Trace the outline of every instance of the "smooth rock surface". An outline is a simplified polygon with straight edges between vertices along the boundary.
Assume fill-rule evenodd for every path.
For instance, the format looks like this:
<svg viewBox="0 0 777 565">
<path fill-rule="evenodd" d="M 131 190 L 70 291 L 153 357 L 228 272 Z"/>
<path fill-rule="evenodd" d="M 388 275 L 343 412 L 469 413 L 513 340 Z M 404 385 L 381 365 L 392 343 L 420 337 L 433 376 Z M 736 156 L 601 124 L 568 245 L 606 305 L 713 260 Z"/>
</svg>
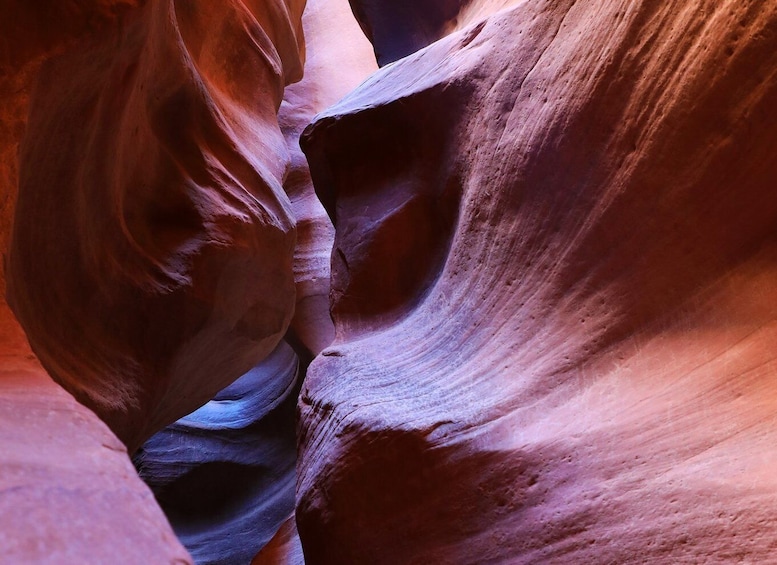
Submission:
<svg viewBox="0 0 777 565">
<path fill-rule="evenodd" d="M 102 564 L 118 562 L 139 565 L 151 563 L 184 565 L 194 563 L 177 539 L 147 486 L 139 479 L 127 455 L 126 448 L 100 420 L 50 379 L 35 361 L 19 354 L 11 354 L 3 347 L 0 359 L 0 546 L 0 563 L 11 565 L 52 563 Z"/>
<path fill-rule="evenodd" d="M 334 231 L 328 217 L 315 195 L 304 155 L 299 148 L 299 135 L 317 112 L 338 100 L 376 68 L 370 47 L 352 16 L 346 0 L 314 0 L 308 3 L 303 19 L 307 54 L 304 79 L 286 89 L 278 118 L 291 154 L 291 167 L 284 183 L 297 225 L 298 238 L 294 256 L 294 270 L 297 293 L 296 308 L 289 335 L 270 356 L 199 409 L 172 424 L 147 441 L 134 458 L 142 477 L 152 488 L 184 544 L 198 563 L 245 564 L 261 550 L 261 562 L 296 564 L 304 562 L 293 516 L 296 451 L 295 410 L 299 383 L 310 360 L 332 341 L 334 329 L 329 313 L 329 264 Z M 300 352 L 300 359 L 293 353 L 290 343 Z"/>
<path fill-rule="evenodd" d="M 302 69 L 301 0 L 272 3 L 153 0 L 124 19 L 119 32 L 85 42 L 44 64 L 32 102 L 20 159 L 20 189 L 7 272 L 10 303 L 47 371 L 81 402 L 95 411 L 132 451 L 156 431 L 201 405 L 272 351 L 287 330 L 295 300 L 292 262 L 296 232 L 289 202 L 281 186 L 289 157 L 276 117 L 285 84 L 300 78 Z"/>
<path fill-rule="evenodd" d="M 305 561 L 304 556 L 297 529 L 294 516 L 290 516 L 284 523 L 278 531 L 276 535 L 260 552 L 251 563 L 251 565 L 304 565 Z"/>
<path fill-rule="evenodd" d="M 190 551 L 197 564 L 246 564 L 270 541 L 293 510 L 296 454 L 295 409 L 299 387 L 299 361 L 290 346 L 282 342 L 270 357 L 219 393 L 207 404 L 156 434 L 133 457 L 141 476 L 151 488 L 182 542 Z"/>
<path fill-rule="evenodd" d="M 96 565 L 119 562 L 130 564 L 192 564 L 192 560 L 177 539 L 147 486 L 137 477 L 123 445 L 103 422 L 50 379 L 33 355 L 24 334 L 5 302 L 5 270 L 0 268 L 0 563 L 11 565 L 53 563 Z M 0 2 L 0 180 L 0 254 L 6 255 L 16 198 L 18 176 L 17 151 L 25 127 L 30 86 L 42 58 L 81 36 L 110 25 L 114 17 L 102 10 L 110 4 L 5 2 Z"/>
<path fill-rule="evenodd" d="M 297 297 L 295 314 L 290 326 L 295 340 L 311 357 L 319 354 L 334 339 L 334 328 L 329 313 L 330 259 L 335 230 L 314 191 L 306 159 L 299 146 L 300 135 L 316 114 L 337 102 L 377 69 L 369 42 L 365 39 L 349 9 L 347 0 L 308 0 L 303 18 L 303 23 L 307 56 L 302 80 L 287 87 L 279 113 L 279 121 L 288 145 L 291 158 L 291 166 L 284 183 L 297 225 L 297 245 L 294 256 L 294 269 Z"/>
<path fill-rule="evenodd" d="M 777 357 L 777 231 L 777 3 L 730 0 L 668 3 L 621 0 L 537 0 L 495 14 L 379 71 L 344 101 L 322 114 L 303 139 L 316 187 L 337 228 L 332 275 L 336 340 L 312 365 L 302 391 L 297 521 L 308 564 L 501 563 L 769 563 L 777 561 L 777 449 Z"/>
</svg>

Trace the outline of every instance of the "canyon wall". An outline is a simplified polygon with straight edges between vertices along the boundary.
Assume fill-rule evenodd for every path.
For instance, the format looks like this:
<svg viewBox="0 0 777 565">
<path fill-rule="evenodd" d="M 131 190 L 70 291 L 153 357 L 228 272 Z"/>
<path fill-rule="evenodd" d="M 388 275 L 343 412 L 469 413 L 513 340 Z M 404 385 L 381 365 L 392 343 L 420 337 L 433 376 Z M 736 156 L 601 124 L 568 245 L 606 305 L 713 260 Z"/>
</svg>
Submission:
<svg viewBox="0 0 777 565">
<path fill-rule="evenodd" d="M 303 18 L 306 52 L 304 79 L 287 87 L 279 112 L 279 123 L 289 149 L 290 165 L 284 180 L 298 234 L 293 263 L 296 292 L 295 311 L 287 335 L 271 355 L 199 409 L 172 424 L 148 440 L 134 458 L 141 476 L 151 487 L 177 534 L 198 564 L 248 563 L 260 551 L 257 562 L 292 565 L 302 564 L 301 546 L 294 525 L 296 438 L 295 408 L 300 385 L 310 360 L 333 341 L 334 329 L 329 313 L 329 257 L 334 236 L 333 226 L 314 192 L 307 163 L 299 147 L 299 136 L 315 114 L 339 100 L 376 68 L 371 47 L 359 29 L 345 0 L 310 0 Z"/>
<path fill-rule="evenodd" d="M 0 562 L 11 564 L 28 563 L 110 563 L 118 560 L 130 564 L 164 563 L 191 564 L 191 558 L 180 544 L 147 486 L 137 477 L 124 446 L 102 421 L 51 380 L 32 352 L 24 334 L 5 303 L 5 268 L 0 271 Z M 41 60 L 88 35 L 109 29 L 134 2 L 31 3 L 1 2 L 0 7 L 0 151 L 0 254 L 6 256 L 15 206 L 18 176 L 17 153 L 25 129 L 30 92 Z"/>
<path fill-rule="evenodd" d="M 211 399 L 216 392 L 246 372 L 274 349 L 290 324 L 295 298 L 292 263 L 295 240 L 294 220 L 282 183 L 290 159 L 276 116 L 285 84 L 301 78 L 303 49 L 301 19 L 304 2 L 188 2 L 156 0 L 129 14 L 115 32 L 94 38 L 44 63 L 30 105 L 30 117 L 20 154 L 19 194 L 7 272 L 9 301 L 46 370 L 81 402 L 95 411 L 132 450 L 158 430 Z"/>
<path fill-rule="evenodd" d="M 157 563 L 351 564 L 457 563 L 767 563 L 777 560 L 776 420 L 777 258 L 777 1 L 490 0 L 397 2 L 302 0 L 81 0 L 63 3 L 0 3 L 0 242 L 10 302 L 32 346 L 4 303 L 0 303 L 0 562 Z M 128 449 L 186 547 L 189 556 L 126 456 Z"/>
<path fill-rule="evenodd" d="M 636 2 L 621 0 L 540 0 L 521 2 L 492 13 L 486 2 L 467 7 L 478 17 L 416 53 L 386 66 L 340 103 L 320 115 L 302 138 L 316 187 L 336 227 L 331 290 L 337 339 L 312 365 L 302 390 L 297 520 L 308 563 L 683 563 L 772 562 L 777 555 L 774 539 L 777 389 L 775 382 L 777 215 L 777 3 L 740 1 Z"/>
</svg>

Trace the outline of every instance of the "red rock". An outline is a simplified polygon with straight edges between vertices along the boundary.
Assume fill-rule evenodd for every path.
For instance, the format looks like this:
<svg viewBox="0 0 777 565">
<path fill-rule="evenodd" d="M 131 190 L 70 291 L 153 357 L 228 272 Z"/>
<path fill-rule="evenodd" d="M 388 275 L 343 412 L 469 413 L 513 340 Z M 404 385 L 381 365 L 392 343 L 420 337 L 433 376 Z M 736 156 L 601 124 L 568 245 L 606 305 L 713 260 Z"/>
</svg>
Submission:
<svg viewBox="0 0 777 565">
<path fill-rule="evenodd" d="M 305 561 L 295 522 L 293 515 L 283 524 L 276 535 L 251 562 L 251 565 L 304 565 Z"/>
<path fill-rule="evenodd" d="M 96 564 L 120 562 L 133 564 L 164 563 L 191 564 L 191 559 L 176 538 L 148 488 L 137 477 L 124 446 L 100 420 L 48 377 L 31 351 L 24 334 L 5 303 L 5 272 L 0 268 L 0 562 L 12 564 L 31 563 L 73 563 Z M 17 149 L 25 126 L 30 84 L 42 57 L 83 34 L 110 23 L 110 18 L 95 6 L 89 11 L 84 3 L 47 3 L 45 13 L 40 3 L 3 2 L 0 6 L 0 135 L 0 252 L 6 254 L 17 183 Z"/>
<path fill-rule="evenodd" d="M 0 563 L 73 563 L 94 564 L 114 562 L 119 556 L 122 563 L 134 564 L 159 563 L 192 564 L 191 559 L 178 541 L 147 486 L 138 477 L 127 455 L 126 448 L 100 420 L 52 381 L 34 360 L 16 357 L 17 362 L 10 361 L 11 354 L 4 349 L 0 369 L 0 454 Z"/>
<path fill-rule="evenodd" d="M 338 338 L 312 365 L 302 393 L 297 522 L 308 563 L 690 563 L 771 562 L 775 560 L 777 395 L 772 376 L 775 368 L 777 221 L 777 4 L 694 0 L 684 3 L 543 1 L 519 3 L 382 69 L 341 103 L 321 114 L 303 142 L 319 194 L 334 220 L 333 312 Z"/>
<path fill-rule="evenodd" d="M 279 114 L 279 121 L 287 141 L 291 158 L 291 167 L 284 183 L 297 224 L 297 245 L 294 258 L 294 268 L 297 296 L 295 315 L 291 325 L 296 341 L 313 356 L 321 352 L 334 339 L 334 328 L 329 314 L 330 260 L 334 229 L 314 191 L 306 159 L 299 146 L 300 135 L 316 114 L 338 101 L 377 69 L 369 44 L 360 31 L 345 0 L 309 0 L 303 19 L 307 55 L 303 80 L 286 88 Z"/>
<path fill-rule="evenodd" d="M 38 82 L 20 158 L 20 190 L 7 273 L 10 302 L 43 365 L 56 380 L 99 415 L 133 451 L 154 432 L 196 408 L 274 349 L 290 322 L 294 303 L 292 260 L 295 234 L 290 204 L 281 187 L 289 156 L 275 117 L 285 83 L 300 78 L 301 2 L 259 3 L 155 0 L 126 18 L 120 32 L 87 42 L 46 63 Z"/>
<path fill-rule="evenodd" d="M 273 354 L 223 390 L 202 407 L 152 436 L 133 457 L 142 478 L 149 484 L 172 525 L 198 564 L 246 563 L 260 550 L 264 562 L 302 563 L 301 545 L 292 520 L 285 520 L 293 512 L 296 452 L 295 411 L 299 382 L 311 358 L 331 342 L 334 332 L 329 313 L 329 260 L 334 231 L 323 208 L 315 196 L 305 158 L 298 145 L 299 134 L 316 112 L 339 99 L 375 68 L 370 45 L 362 35 L 344 0 L 309 2 L 303 19 L 307 56 L 304 80 L 286 89 L 278 118 L 291 154 L 291 168 L 283 184 L 290 197 L 298 235 L 293 263 L 298 300 L 288 339 L 300 352 L 300 361 L 284 340 Z"/>
</svg>

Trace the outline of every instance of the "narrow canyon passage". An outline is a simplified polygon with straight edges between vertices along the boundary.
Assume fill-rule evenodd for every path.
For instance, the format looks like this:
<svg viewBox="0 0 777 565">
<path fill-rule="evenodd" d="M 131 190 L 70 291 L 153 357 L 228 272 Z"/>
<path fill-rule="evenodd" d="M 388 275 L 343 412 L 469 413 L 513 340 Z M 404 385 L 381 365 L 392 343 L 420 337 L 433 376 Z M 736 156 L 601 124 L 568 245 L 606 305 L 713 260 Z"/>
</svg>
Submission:
<svg viewBox="0 0 777 565">
<path fill-rule="evenodd" d="M 349 0 L 81 0 L 59 3 L 0 0 L 0 244 L 5 301 L 0 306 L 0 563 L 170 563 L 280 565 L 679 563 L 777 563 L 777 270 L 777 0 Z"/>
</svg>

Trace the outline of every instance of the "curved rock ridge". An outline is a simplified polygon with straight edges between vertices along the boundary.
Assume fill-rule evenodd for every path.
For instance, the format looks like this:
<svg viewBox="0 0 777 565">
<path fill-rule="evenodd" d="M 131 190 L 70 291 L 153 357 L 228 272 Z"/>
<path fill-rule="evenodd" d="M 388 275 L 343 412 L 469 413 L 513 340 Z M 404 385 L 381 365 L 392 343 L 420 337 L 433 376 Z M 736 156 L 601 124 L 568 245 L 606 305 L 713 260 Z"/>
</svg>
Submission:
<svg viewBox="0 0 777 565">
<path fill-rule="evenodd" d="M 365 39 L 351 13 L 346 0 L 309 0 L 303 18 L 307 56 L 302 80 L 286 88 L 279 114 L 279 121 L 288 145 L 291 158 L 291 167 L 284 183 L 297 224 L 297 244 L 294 257 L 294 268 L 297 296 L 295 314 L 291 324 L 294 339 L 311 357 L 320 353 L 334 338 L 334 329 L 329 312 L 330 272 L 330 258 L 335 229 L 315 194 L 306 159 L 299 146 L 300 135 L 316 114 L 337 102 L 377 69 L 369 42 Z"/>
<path fill-rule="evenodd" d="M 276 117 L 285 84 L 300 78 L 302 66 L 301 0 L 266 2 L 153 0 L 124 20 L 120 33 L 96 39 L 46 63 L 38 80 L 20 159 L 20 190 L 8 267 L 8 298 L 43 365 L 59 383 L 107 422 L 131 451 L 156 431 L 202 404 L 272 351 L 287 329 L 294 307 L 293 252 L 296 234 L 289 202 L 281 187 L 289 157 Z"/>
<path fill-rule="evenodd" d="M 5 271 L 0 268 L 0 563 L 69 563 L 96 564 L 113 563 L 120 555 L 122 563 L 145 565 L 151 563 L 192 564 L 192 560 L 177 539 L 151 493 L 134 472 L 124 446 L 102 421 L 51 380 L 37 361 L 5 301 Z M 83 35 L 107 28 L 130 2 L 5 2 L 0 2 L 0 196 L 0 254 L 6 255 L 17 190 L 17 151 L 26 123 L 30 85 L 42 58 Z"/>
<path fill-rule="evenodd" d="M 316 187 L 336 227 L 332 283 L 336 342 L 313 362 L 301 393 L 297 523 L 308 563 L 690 563 L 771 562 L 775 560 L 777 397 L 775 370 L 777 261 L 777 3 L 731 0 L 664 3 L 617 0 L 540 0 L 520 3 L 382 69 L 342 102 L 322 114 L 302 138 Z"/>
<path fill-rule="evenodd" d="M 3 103 L 0 109 L 0 249 L 8 250 L 18 182 L 18 151 L 27 120 L 30 91 L 42 60 L 62 50 L 82 37 L 111 29 L 132 9 L 142 4 L 142 0 L 86 0 L 75 2 L 23 2 L 16 0 L 0 0 L 0 98 Z M 5 297 L 5 269 L 0 269 L 0 289 Z"/>
<path fill-rule="evenodd" d="M 316 112 L 337 101 L 375 68 L 371 49 L 350 12 L 346 0 L 314 0 L 307 5 L 303 19 L 307 54 L 304 79 L 286 89 L 278 118 L 291 154 L 291 165 L 283 186 L 289 195 L 298 233 L 293 265 L 298 299 L 288 339 L 268 358 L 193 413 L 178 420 L 148 440 L 134 457 L 142 476 L 151 486 L 177 532 L 198 563 L 245 564 L 261 550 L 258 562 L 299 564 L 304 562 L 293 516 L 296 448 L 294 410 L 301 377 L 310 360 L 330 343 L 335 333 L 329 313 L 329 257 L 335 231 L 314 192 L 305 158 L 298 145 L 299 134 Z M 300 359 L 291 350 L 289 343 L 299 350 Z"/>
<path fill-rule="evenodd" d="M 220 392 L 207 404 L 156 434 L 136 454 L 134 459 L 140 475 L 152 489 L 180 539 L 198 564 L 247 564 L 274 536 L 293 510 L 296 452 L 295 409 L 299 387 L 299 361 L 291 347 L 282 341 L 274 352 L 263 362 Z"/>
<path fill-rule="evenodd" d="M 276 535 L 260 552 L 251 563 L 251 565 L 304 565 L 305 561 L 303 552 L 296 526 L 295 518 L 292 514 L 288 519 L 281 527 Z"/>
</svg>

